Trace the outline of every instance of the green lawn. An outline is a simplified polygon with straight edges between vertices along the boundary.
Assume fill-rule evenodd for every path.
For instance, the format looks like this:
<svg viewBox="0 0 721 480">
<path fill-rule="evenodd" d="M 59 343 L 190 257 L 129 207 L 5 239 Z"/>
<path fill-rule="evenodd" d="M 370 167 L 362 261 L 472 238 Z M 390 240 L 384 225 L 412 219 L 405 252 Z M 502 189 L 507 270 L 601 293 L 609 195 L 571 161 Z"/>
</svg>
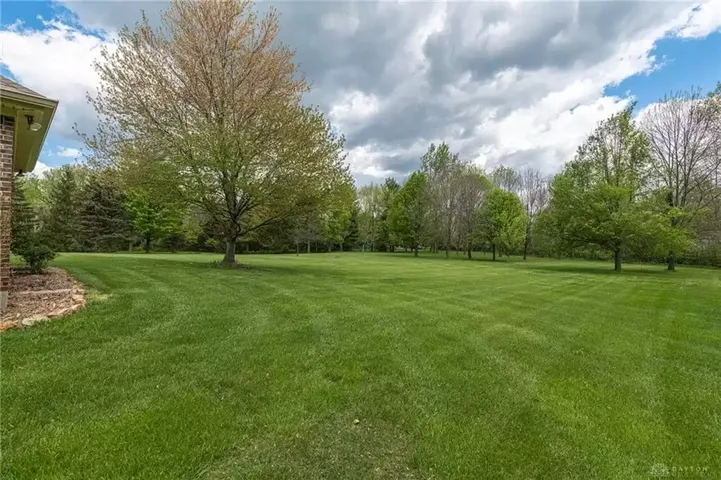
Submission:
<svg viewBox="0 0 721 480">
<path fill-rule="evenodd" d="M 231 270 L 214 268 L 212 255 L 63 255 L 56 261 L 96 292 L 86 310 L 72 317 L 2 334 L 2 478 L 328 478 L 648 478 L 651 466 L 659 462 L 688 476 L 721 477 L 721 271 L 682 267 L 673 275 L 660 266 L 624 266 L 625 272 L 615 274 L 610 263 L 539 261 L 488 262 L 385 254 L 332 254 L 240 257 L 255 268 Z"/>
</svg>

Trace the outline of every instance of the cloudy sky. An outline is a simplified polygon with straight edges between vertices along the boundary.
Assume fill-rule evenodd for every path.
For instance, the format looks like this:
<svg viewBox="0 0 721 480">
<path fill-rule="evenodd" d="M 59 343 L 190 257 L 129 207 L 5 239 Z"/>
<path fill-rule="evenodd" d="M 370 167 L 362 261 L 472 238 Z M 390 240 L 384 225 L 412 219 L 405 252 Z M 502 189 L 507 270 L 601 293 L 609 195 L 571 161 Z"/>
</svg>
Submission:
<svg viewBox="0 0 721 480">
<path fill-rule="evenodd" d="M 552 174 L 560 168 L 596 123 L 636 99 L 641 109 L 671 91 L 695 86 L 710 90 L 721 78 L 721 0 L 620 2 L 616 1 L 408 2 L 331 1 L 313 2 L 300 0 L 273 3 L 281 13 L 281 39 L 297 50 L 297 60 L 315 87 L 305 100 L 320 106 L 346 136 L 350 168 L 361 185 L 392 175 L 401 178 L 416 168 L 429 143 L 446 141 L 465 158 L 489 168 L 501 164 L 517 167 L 534 166 Z M 143 9 L 155 23 L 166 5 L 162 2 L 63 1 L 37 2 L 3 0 L 0 21 L 0 72 L 61 103 L 41 158 L 40 169 L 69 163 L 80 157 L 82 147 L 72 129 L 73 124 L 90 133 L 94 127 L 94 114 L 85 101 L 86 92 L 93 94 L 98 80 L 91 66 L 103 44 L 111 43 L 119 27 L 137 22 Z"/>
</svg>

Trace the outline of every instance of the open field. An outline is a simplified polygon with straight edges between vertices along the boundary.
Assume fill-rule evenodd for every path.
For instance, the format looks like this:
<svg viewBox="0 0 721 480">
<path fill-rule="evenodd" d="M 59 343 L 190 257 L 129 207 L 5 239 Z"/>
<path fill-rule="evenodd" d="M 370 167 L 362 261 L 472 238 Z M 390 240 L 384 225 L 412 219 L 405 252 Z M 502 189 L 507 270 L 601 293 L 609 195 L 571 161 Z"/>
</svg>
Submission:
<svg viewBox="0 0 721 480">
<path fill-rule="evenodd" d="M 2 478 L 242 478 L 647 478 L 653 464 L 701 469 L 692 475 L 721 478 L 721 271 L 681 267 L 674 275 L 660 266 L 628 266 L 617 275 L 610 264 L 568 261 L 491 262 L 381 254 L 332 254 L 240 257 L 255 268 L 231 270 L 210 267 L 214 255 L 62 255 L 56 262 L 97 292 L 86 310 L 72 317 L 2 334 Z"/>
</svg>

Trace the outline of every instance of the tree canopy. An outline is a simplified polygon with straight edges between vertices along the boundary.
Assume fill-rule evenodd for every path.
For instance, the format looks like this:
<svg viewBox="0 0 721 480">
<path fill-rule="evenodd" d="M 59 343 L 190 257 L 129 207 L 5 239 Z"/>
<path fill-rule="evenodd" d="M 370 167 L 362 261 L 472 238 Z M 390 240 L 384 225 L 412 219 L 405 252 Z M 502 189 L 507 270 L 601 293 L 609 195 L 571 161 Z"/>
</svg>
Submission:
<svg viewBox="0 0 721 480">
<path fill-rule="evenodd" d="M 173 1 L 157 29 L 145 19 L 134 28 L 120 31 L 114 50 L 105 49 L 95 67 L 101 82 L 97 97 L 91 100 L 101 122 L 97 135 L 86 137 L 86 144 L 95 161 L 113 164 L 142 177 L 158 177 L 157 185 L 164 189 L 171 187 L 188 204 L 203 210 L 221 232 L 226 242 L 225 263 L 235 263 L 236 240 L 255 230 L 322 205 L 343 184 L 351 182 L 344 160 L 343 137 L 335 132 L 319 110 L 301 104 L 302 95 L 310 88 L 293 60 L 293 51 L 278 41 L 278 16 L 274 8 L 259 16 L 249 0 L 221 0 L 212 2 Z"/>
<path fill-rule="evenodd" d="M 496 249 L 507 252 L 519 246 L 524 238 L 526 226 L 526 214 L 520 200 L 516 194 L 499 188 L 495 188 L 486 194 L 485 200 L 478 211 L 479 237 L 490 244 L 492 250 L 493 260 L 496 260 Z"/>
</svg>

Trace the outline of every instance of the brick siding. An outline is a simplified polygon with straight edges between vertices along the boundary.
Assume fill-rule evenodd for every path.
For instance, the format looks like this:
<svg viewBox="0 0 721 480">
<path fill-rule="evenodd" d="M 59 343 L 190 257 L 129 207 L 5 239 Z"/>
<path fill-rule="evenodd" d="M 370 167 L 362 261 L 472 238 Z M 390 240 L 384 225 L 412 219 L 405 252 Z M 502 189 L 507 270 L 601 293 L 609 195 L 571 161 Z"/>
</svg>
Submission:
<svg viewBox="0 0 721 480">
<path fill-rule="evenodd" d="M 14 128 L 14 118 L 0 115 L 0 313 L 6 308 L 10 279 L 10 248 L 11 226 L 11 204 L 13 180 L 13 150 Z"/>
</svg>

